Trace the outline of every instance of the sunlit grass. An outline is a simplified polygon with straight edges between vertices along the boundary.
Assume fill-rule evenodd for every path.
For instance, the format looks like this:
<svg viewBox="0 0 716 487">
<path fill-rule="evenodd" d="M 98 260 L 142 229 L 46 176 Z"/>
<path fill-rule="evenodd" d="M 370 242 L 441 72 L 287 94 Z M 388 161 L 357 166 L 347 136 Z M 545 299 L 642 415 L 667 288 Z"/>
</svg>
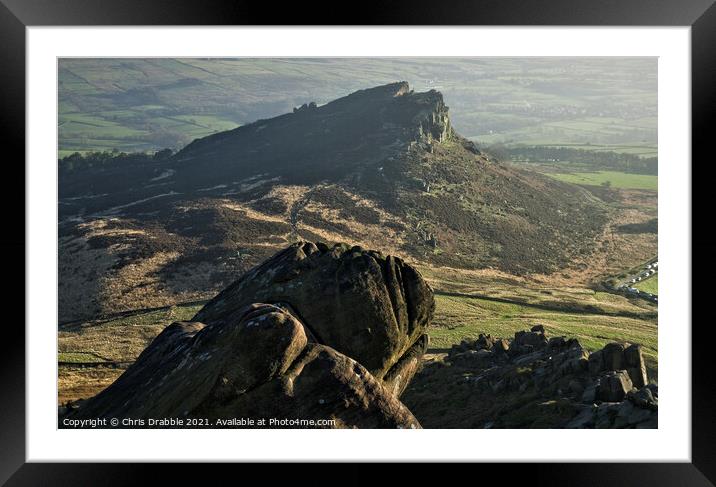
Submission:
<svg viewBox="0 0 716 487">
<path fill-rule="evenodd" d="M 638 318 L 564 311 L 551 311 L 517 304 L 496 302 L 479 298 L 436 295 L 436 323 L 429 330 L 431 348 L 437 350 L 449 348 L 465 339 L 476 339 L 481 332 L 497 337 L 513 338 L 515 332 L 527 329 L 536 324 L 543 324 L 548 336 L 564 336 L 577 338 L 583 346 L 589 350 L 596 350 L 613 341 L 636 343 L 643 345 L 645 357 L 652 376 L 656 376 L 658 369 L 657 359 L 658 351 L 657 321 Z"/>
</svg>

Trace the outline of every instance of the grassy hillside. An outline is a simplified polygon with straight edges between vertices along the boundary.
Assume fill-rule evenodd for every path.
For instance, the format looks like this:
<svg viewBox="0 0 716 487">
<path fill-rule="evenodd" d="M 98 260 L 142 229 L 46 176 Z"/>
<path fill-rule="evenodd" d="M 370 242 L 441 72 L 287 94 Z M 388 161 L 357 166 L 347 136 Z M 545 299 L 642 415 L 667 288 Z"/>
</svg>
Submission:
<svg viewBox="0 0 716 487">
<path fill-rule="evenodd" d="M 595 290 L 569 282 L 561 283 L 554 279 L 541 282 L 530 278 L 523 278 L 480 271 L 473 273 L 452 269 L 421 267 L 421 272 L 435 290 L 437 310 L 430 336 L 432 349 L 442 351 L 465 338 L 476 339 L 481 332 L 500 337 L 512 337 L 516 331 L 528 329 L 538 323 L 543 325 L 551 337 L 561 335 L 578 338 L 584 347 L 591 350 L 602 348 L 607 342 L 616 340 L 643 344 L 648 367 L 657 376 L 657 307 L 641 300 L 630 300 L 623 296 Z"/>
<path fill-rule="evenodd" d="M 644 313 L 631 316 L 625 311 L 618 311 L 614 313 L 586 312 L 578 309 L 570 310 L 566 305 L 561 312 L 556 306 L 553 310 L 536 305 L 499 302 L 478 297 L 437 294 L 437 307 L 440 312 L 436 321 L 439 325 L 435 327 L 431 334 L 431 346 L 437 349 L 446 349 L 465 338 L 476 339 L 480 333 L 489 333 L 493 336 L 512 337 L 515 332 L 528 329 L 535 324 L 543 324 L 549 336 L 565 336 L 578 338 L 584 347 L 590 350 L 600 349 L 609 341 L 623 341 L 643 344 L 648 367 L 655 373 L 658 369 L 657 362 L 657 324 L 653 313 Z M 602 294 L 594 296 L 594 299 L 611 299 L 613 295 Z M 625 301 L 624 305 L 627 309 L 631 305 Z"/>
<path fill-rule="evenodd" d="M 550 336 L 564 335 L 578 338 L 587 349 L 596 350 L 611 341 L 626 341 L 643 345 L 650 376 L 658 380 L 658 353 L 656 307 L 648 303 L 581 287 L 564 287 L 526 282 L 515 282 L 501 278 L 485 276 L 477 278 L 465 274 L 456 284 L 452 271 L 424 267 L 420 269 L 436 291 L 436 315 L 430 330 L 430 353 L 442 353 L 465 338 L 474 339 L 482 332 L 501 337 L 512 337 L 515 331 L 527 329 L 537 323 L 543 324 Z M 112 382 L 139 354 L 163 328 L 172 322 L 190 319 L 201 307 L 200 303 L 139 312 L 135 314 L 102 320 L 93 320 L 61 326 L 59 332 L 59 403 L 95 394 Z"/>
<path fill-rule="evenodd" d="M 141 311 L 130 315 L 106 319 L 100 319 L 61 325 L 58 332 L 58 404 L 63 404 L 70 400 L 91 397 L 109 385 L 134 361 L 145 347 L 170 323 L 190 319 L 202 305 L 191 304 L 168 307 L 162 309 Z"/>
</svg>

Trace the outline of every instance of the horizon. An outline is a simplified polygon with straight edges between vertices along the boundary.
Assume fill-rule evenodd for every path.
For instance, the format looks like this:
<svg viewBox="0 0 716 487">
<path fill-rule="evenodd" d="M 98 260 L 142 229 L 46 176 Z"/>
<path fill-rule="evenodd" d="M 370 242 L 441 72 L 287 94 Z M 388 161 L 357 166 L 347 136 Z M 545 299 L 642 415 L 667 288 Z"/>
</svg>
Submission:
<svg viewBox="0 0 716 487">
<path fill-rule="evenodd" d="M 417 93 L 434 89 L 443 94 L 455 128 L 466 137 L 480 144 L 599 145 L 632 152 L 640 148 L 645 155 L 656 154 L 657 58 L 239 58 L 177 58 L 59 59 L 58 131 L 60 156 L 94 150 L 147 151 L 183 147 L 196 138 L 284 114 L 305 103 L 322 104 L 360 90 L 404 79 Z"/>
</svg>

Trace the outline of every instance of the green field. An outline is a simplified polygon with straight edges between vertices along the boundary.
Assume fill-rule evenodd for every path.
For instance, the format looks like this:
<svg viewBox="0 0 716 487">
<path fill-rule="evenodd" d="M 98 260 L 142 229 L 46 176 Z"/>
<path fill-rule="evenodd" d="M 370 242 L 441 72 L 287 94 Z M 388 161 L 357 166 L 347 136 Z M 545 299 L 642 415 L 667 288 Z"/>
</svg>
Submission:
<svg viewBox="0 0 716 487">
<path fill-rule="evenodd" d="M 634 189 L 651 190 L 656 191 L 658 188 L 658 177 L 653 175 L 634 174 L 614 171 L 598 171 L 594 172 L 547 173 L 546 174 L 558 180 L 575 184 L 588 185 L 593 186 L 608 185 L 615 188 L 624 189 Z"/>
<path fill-rule="evenodd" d="M 657 295 L 658 295 L 658 273 L 647 279 L 639 282 L 633 286 L 641 291 L 642 291 Z"/>
</svg>

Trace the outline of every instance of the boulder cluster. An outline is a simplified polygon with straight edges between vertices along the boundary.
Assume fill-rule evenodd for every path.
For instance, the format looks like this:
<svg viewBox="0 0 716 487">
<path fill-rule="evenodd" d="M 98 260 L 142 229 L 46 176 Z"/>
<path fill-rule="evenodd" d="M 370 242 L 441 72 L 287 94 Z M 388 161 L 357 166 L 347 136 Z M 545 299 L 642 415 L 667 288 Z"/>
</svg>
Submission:
<svg viewBox="0 0 716 487">
<path fill-rule="evenodd" d="M 552 427 L 578 428 L 657 428 L 658 387 L 649 382 L 641 345 L 634 344 L 610 343 L 600 350 L 590 353 L 575 339 L 558 336 L 547 338 L 543 325 L 535 325 L 530 331 L 518 331 L 511 340 L 482 335 L 475 340 L 464 340 L 461 344 L 453 346 L 445 360 L 447 364 L 457 366 L 462 376 L 478 394 L 508 395 L 514 392 L 526 395 L 534 394 L 536 400 L 545 405 L 548 400 L 558 401 L 563 414 Z M 491 427 L 500 426 L 498 418 L 487 425 Z"/>
<path fill-rule="evenodd" d="M 197 426 L 215 426 L 219 424 L 288 427 L 420 428 L 420 423 L 398 399 L 418 369 L 429 342 L 425 330 L 432 318 L 435 306 L 432 290 L 416 270 L 398 258 L 342 244 L 299 242 L 280 252 L 236 281 L 203 307 L 190 322 L 173 323 L 161 332 L 119 379 L 95 397 L 75 406 L 68 414 L 71 418 L 129 418 L 132 425 L 159 419 L 201 419 Z"/>
</svg>

